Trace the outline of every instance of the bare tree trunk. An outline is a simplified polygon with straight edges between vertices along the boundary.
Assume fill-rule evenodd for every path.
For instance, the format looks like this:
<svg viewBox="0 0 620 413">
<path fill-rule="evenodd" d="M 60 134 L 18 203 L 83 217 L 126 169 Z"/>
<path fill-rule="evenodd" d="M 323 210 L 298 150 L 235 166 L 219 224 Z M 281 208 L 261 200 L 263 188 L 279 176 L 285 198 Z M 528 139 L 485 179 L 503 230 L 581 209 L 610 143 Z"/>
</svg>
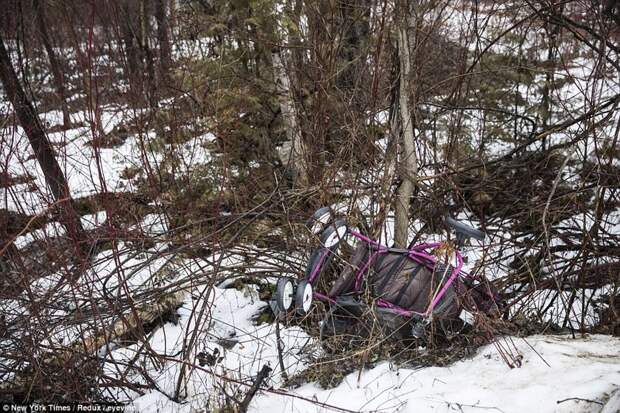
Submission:
<svg viewBox="0 0 620 413">
<path fill-rule="evenodd" d="M 340 66 L 339 72 L 336 79 L 336 86 L 341 89 L 348 91 L 352 93 L 355 87 L 363 80 L 361 76 L 364 72 L 364 68 L 367 64 L 367 58 L 365 50 L 368 46 L 370 27 L 369 23 L 370 17 L 371 5 L 369 0 L 358 0 L 357 2 L 341 1 L 339 5 L 339 9 L 342 26 L 342 45 L 339 52 Z"/>
<path fill-rule="evenodd" d="M 139 14 L 134 0 L 124 0 L 122 3 L 122 21 L 120 25 L 127 63 L 127 76 L 131 84 L 141 87 L 137 82 L 142 71 L 141 66 L 139 33 L 140 27 L 137 23 L 139 20 Z"/>
<path fill-rule="evenodd" d="M 46 182 L 59 206 L 62 213 L 62 223 L 65 227 L 69 236 L 74 240 L 78 257 L 82 257 L 81 250 L 82 244 L 85 239 L 84 232 L 79 217 L 73 208 L 69 188 L 64 175 L 56 159 L 52 148 L 43 130 L 33 106 L 27 97 L 18 80 L 2 37 L 0 37 L 0 79 L 10 102 L 12 103 L 18 119 L 26 134 L 36 157 L 44 174 Z"/>
<path fill-rule="evenodd" d="M 44 3 L 42 4 L 40 0 L 34 0 L 34 6 L 36 13 L 38 31 L 50 63 L 50 67 L 54 81 L 55 87 L 59 96 L 63 118 L 63 123 L 65 128 L 69 128 L 71 123 L 70 116 L 66 100 L 64 81 L 63 74 L 52 46 L 47 30 L 45 16 Z"/>
<path fill-rule="evenodd" d="M 141 0 L 140 5 L 141 37 L 141 45 L 143 57 L 143 61 L 146 63 L 147 86 L 146 90 L 147 100 L 151 108 L 155 108 L 157 106 L 158 96 L 157 84 L 155 80 L 155 65 L 152 48 L 151 47 L 151 26 L 149 17 L 150 5 L 150 0 Z"/>
<path fill-rule="evenodd" d="M 290 90 L 290 80 L 279 51 L 272 52 L 272 62 L 276 84 L 276 88 L 279 98 L 282 115 L 288 139 L 290 143 L 290 147 L 283 156 L 282 162 L 286 167 L 294 172 L 294 181 L 297 186 L 303 187 L 308 185 L 309 181 L 307 158 L 307 147 L 303 141 L 296 112 Z"/>
<path fill-rule="evenodd" d="M 399 105 L 402 135 L 401 147 L 399 152 L 398 169 L 401 183 L 398 189 L 395 204 L 395 231 L 394 246 L 404 248 L 408 246 L 408 230 L 410 218 L 410 201 L 413 194 L 417 172 L 417 161 L 413 123 L 408 99 L 410 88 L 411 62 L 410 57 L 408 21 L 409 9 L 403 5 L 398 27 L 398 47 L 400 74 L 399 89 Z"/>
<path fill-rule="evenodd" d="M 557 38 L 560 33 L 561 26 L 552 24 L 551 22 L 546 22 L 546 30 L 548 35 L 547 40 L 547 55 L 545 79 L 542 90 L 541 108 L 542 128 L 546 129 L 550 122 L 552 115 L 551 91 L 554 81 L 556 66 L 557 45 L 556 44 Z M 562 4 L 559 8 L 555 5 L 552 6 L 554 10 L 557 9 L 560 15 L 563 13 L 564 6 Z M 546 148 L 547 138 L 545 137 L 542 142 L 543 150 Z"/>
<path fill-rule="evenodd" d="M 171 50 L 169 30 L 169 19 L 167 11 L 167 0 L 156 0 L 155 5 L 155 17 L 157 24 L 157 35 L 159 46 L 160 76 L 162 81 L 167 82 L 169 79 L 168 75 L 171 64 Z"/>
<path fill-rule="evenodd" d="M 88 55 L 83 52 L 81 48 L 86 35 L 79 24 L 79 5 L 71 2 L 61 2 L 63 9 L 68 33 L 75 52 L 75 58 L 78 65 L 79 78 L 82 85 L 83 92 L 86 96 L 88 102 L 93 102 L 97 99 L 91 94 L 96 93 L 96 81 L 94 81 Z M 104 134 L 101 120 L 100 111 L 95 110 L 94 113 L 88 111 L 86 112 L 94 114 L 93 118 L 86 119 L 91 125 L 95 129 L 102 135 Z"/>
<path fill-rule="evenodd" d="M 169 28 L 170 32 L 169 33 L 174 40 L 175 37 L 175 30 L 177 26 L 177 18 L 179 7 L 177 0 L 167 0 L 169 3 Z"/>
</svg>

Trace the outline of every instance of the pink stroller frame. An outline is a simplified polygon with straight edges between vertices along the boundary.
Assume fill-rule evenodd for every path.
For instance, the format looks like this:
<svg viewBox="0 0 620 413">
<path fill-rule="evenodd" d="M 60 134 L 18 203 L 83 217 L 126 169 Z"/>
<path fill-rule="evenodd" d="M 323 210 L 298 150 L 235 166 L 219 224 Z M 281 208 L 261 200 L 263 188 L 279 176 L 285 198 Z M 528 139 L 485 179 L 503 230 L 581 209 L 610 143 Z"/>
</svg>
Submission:
<svg viewBox="0 0 620 413">
<path fill-rule="evenodd" d="M 307 266 L 305 277 L 298 283 L 289 278 L 282 278 L 278 280 L 275 297 L 272 301 L 272 307 L 276 314 L 284 313 L 294 306 L 298 314 L 304 315 L 309 312 L 313 300 L 321 301 L 332 307 L 339 305 L 340 296 L 331 296 L 327 293 L 316 291 L 316 287 L 323 271 L 334 256 L 341 241 L 348 235 L 367 245 L 370 252 L 355 269 L 355 281 L 352 289 L 344 290 L 345 295 L 360 295 L 363 291 L 363 281 L 369 274 L 376 259 L 384 254 L 399 254 L 432 271 L 440 264 L 431 251 L 444 243 L 422 243 L 406 249 L 388 247 L 347 226 L 344 220 L 338 219 L 326 226 L 325 221 L 331 217 L 331 210 L 326 207 L 318 210 L 308 222 L 309 227 L 322 227 L 320 238 L 321 246 L 314 251 Z M 419 335 L 421 329 L 432 320 L 434 315 L 449 305 L 449 299 L 443 300 L 451 286 L 458 288 L 460 281 L 471 282 L 475 278 L 463 270 L 463 257 L 461 251 L 466 239 L 471 237 L 480 240 L 484 240 L 484 233 L 447 216 L 446 225 L 456 231 L 457 247 L 454 251 L 455 266 L 448 265 L 442 281 L 434 292 L 425 311 L 412 311 L 379 297 L 374 300 L 375 306 L 404 318 L 414 320 L 413 335 Z"/>
</svg>

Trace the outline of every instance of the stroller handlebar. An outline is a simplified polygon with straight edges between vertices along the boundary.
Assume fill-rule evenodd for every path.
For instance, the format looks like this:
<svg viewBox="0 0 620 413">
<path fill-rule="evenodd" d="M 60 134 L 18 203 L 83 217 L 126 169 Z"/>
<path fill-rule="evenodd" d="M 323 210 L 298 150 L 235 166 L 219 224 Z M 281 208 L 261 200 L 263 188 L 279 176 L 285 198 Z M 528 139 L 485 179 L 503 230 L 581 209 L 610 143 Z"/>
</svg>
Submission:
<svg viewBox="0 0 620 413">
<path fill-rule="evenodd" d="M 476 229 L 454 219 L 448 216 L 445 219 L 447 226 L 455 230 L 457 237 L 474 238 L 480 241 L 484 240 L 486 234 L 480 230 Z"/>
</svg>

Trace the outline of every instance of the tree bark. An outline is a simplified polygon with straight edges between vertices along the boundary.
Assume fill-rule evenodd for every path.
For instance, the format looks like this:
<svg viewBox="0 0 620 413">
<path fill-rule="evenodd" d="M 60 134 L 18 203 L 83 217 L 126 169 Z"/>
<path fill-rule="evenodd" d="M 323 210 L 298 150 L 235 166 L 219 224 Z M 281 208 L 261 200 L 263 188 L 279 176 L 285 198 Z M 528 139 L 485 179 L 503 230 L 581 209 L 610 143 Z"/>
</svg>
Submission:
<svg viewBox="0 0 620 413">
<path fill-rule="evenodd" d="M 179 6 L 177 3 L 177 0 L 166 0 L 169 1 L 169 28 L 170 32 L 169 33 L 172 38 L 176 37 L 175 36 L 175 31 L 177 24 L 177 17 Z"/>
<path fill-rule="evenodd" d="M 84 238 L 84 232 L 79 218 L 72 205 L 69 188 L 65 177 L 56 159 L 52 148 L 39 121 L 33 106 L 19 83 L 3 40 L 0 36 L 0 79 L 10 102 L 12 103 L 18 119 L 26 134 L 30 144 L 44 174 L 45 180 L 61 210 L 61 222 L 65 227 L 69 236 L 74 240 L 77 256 L 81 257 Z"/>
<path fill-rule="evenodd" d="M 405 249 L 408 245 L 408 232 L 410 217 L 410 202 L 415 186 L 415 181 L 417 174 L 417 160 L 413 122 L 408 99 L 410 88 L 411 62 L 409 43 L 409 31 L 408 26 L 409 8 L 403 5 L 401 15 L 399 19 L 397 36 L 400 72 L 399 89 L 399 107 L 402 132 L 398 163 L 398 171 L 401 183 L 398 189 L 395 204 L 395 231 L 394 246 Z"/>
<path fill-rule="evenodd" d="M 124 0 L 122 3 L 122 15 L 121 30 L 127 64 L 127 76 L 131 83 L 135 85 L 142 71 L 140 53 L 139 27 L 137 23 L 139 20 L 139 13 L 137 9 L 135 0 Z"/>
<path fill-rule="evenodd" d="M 541 93 L 541 118 L 542 128 L 545 129 L 548 127 L 552 117 L 552 107 L 551 92 L 555 79 L 556 62 L 557 48 L 556 44 L 557 38 L 560 33 L 561 26 L 552 24 L 551 22 L 547 21 L 544 25 L 548 35 L 547 40 L 547 55 L 545 81 L 544 82 Z M 564 7 L 563 4 L 558 7 L 557 5 L 552 5 L 553 10 L 558 9 L 560 16 L 563 12 Z M 543 138 L 542 144 L 543 150 L 546 149 L 547 143 L 547 139 Z"/>
<path fill-rule="evenodd" d="M 308 185 L 309 181 L 307 158 L 307 147 L 303 141 L 296 112 L 290 90 L 290 80 L 279 51 L 272 52 L 272 62 L 274 73 L 274 79 L 276 83 L 276 90 L 279 97 L 283 121 L 290 144 L 290 149 L 286 150 L 283 157 L 282 162 L 286 168 L 294 171 L 294 181 L 296 186 L 304 187 Z"/>
<path fill-rule="evenodd" d="M 169 30 L 169 19 L 167 11 L 167 0 L 156 0 L 155 7 L 155 17 L 157 24 L 157 35 L 159 46 L 159 53 L 160 75 L 162 81 L 166 83 L 169 79 L 169 71 L 172 59 Z"/>
<path fill-rule="evenodd" d="M 155 80 L 155 65 L 151 43 L 150 5 L 150 0 L 141 0 L 140 5 L 141 37 L 141 44 L 143 59 L 146 66 L 147 84 L 146 93 L 148 102 L 151 108 L 155 108 L 157 106 L 158 94 L 157 84 Z"/>
<path fill-rule="evenodd" d="M 34 7 L 36 11 L 36 15 L 38 31 L 50 63 L 50 67 L 54 81 L 55 87 L 59 96 L 63 118 L 63 123 L 65 128 L 69 128 L 71 123 L 66 98 L 64 83 L 64 77 L 57 58 L 52 46 L 47 30 L 45 15 L 44 3 L 42 4 L 40 0 L 34 0 Z"/>
<path fill-rule="evenodd" d="M 340 16 L 342 27 L 342 44 L 339 50 L 340 69 L 336 81 L 337 87 L 355 95 L 354 91 L 356 87 L 363 79 L 364 68 L 367 64 L 367 58 L 365 50 L 368 46 L 370 27 L 369 23 L 371 11 L 371 5 L 369 0 L 360 0 L 356 2 L 341 1 L 339 5 Z"/>
</svg>

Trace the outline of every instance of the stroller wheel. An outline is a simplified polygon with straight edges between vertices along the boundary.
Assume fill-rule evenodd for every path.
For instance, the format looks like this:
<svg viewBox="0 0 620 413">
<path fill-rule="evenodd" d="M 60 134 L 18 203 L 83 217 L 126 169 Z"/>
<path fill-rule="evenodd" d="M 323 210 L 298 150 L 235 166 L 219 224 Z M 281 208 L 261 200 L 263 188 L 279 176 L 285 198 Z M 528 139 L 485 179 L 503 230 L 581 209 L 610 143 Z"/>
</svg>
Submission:
<svg viewBox="0 0 620 413">
<path fill-rule="evenodd" d="M 321 235 L 321 242 L 326 248 L 330 248 L 334 247 L 339 244 L 342 239 L 344 238 L 348 231 L 348 228 L 344 220 L 339 219 L 335 221 L 333 225 L 331 225 L 325 229 Z"/>
<path fill-rule="evenodd" d="M 310 230 L 313 234 L 318 235 L 324 228 L 332 219 L 331 211 L 329 207 L 323 207 L 318 209 L 306 223 L 306 225 Z"/>
<path fill-rule="evenodd" d="M 278 309 L 283 312 L 287 312 L 291 307 L 293 303 L 294 296 L 295 290 L 293 281 L 289 278 L 280 278 L 277 283 L 276 290 L 276 301 Z"/>
<path fill-rule="evenodd" d="M 311 307 L 313 296 L 313 292 L 312 285 L 307 281 L 301 281 L 298 285 L 296 294 L 295 303 L 297 311 L 300 315 L 304 315 L 308 313 Z"/>
</svg>

